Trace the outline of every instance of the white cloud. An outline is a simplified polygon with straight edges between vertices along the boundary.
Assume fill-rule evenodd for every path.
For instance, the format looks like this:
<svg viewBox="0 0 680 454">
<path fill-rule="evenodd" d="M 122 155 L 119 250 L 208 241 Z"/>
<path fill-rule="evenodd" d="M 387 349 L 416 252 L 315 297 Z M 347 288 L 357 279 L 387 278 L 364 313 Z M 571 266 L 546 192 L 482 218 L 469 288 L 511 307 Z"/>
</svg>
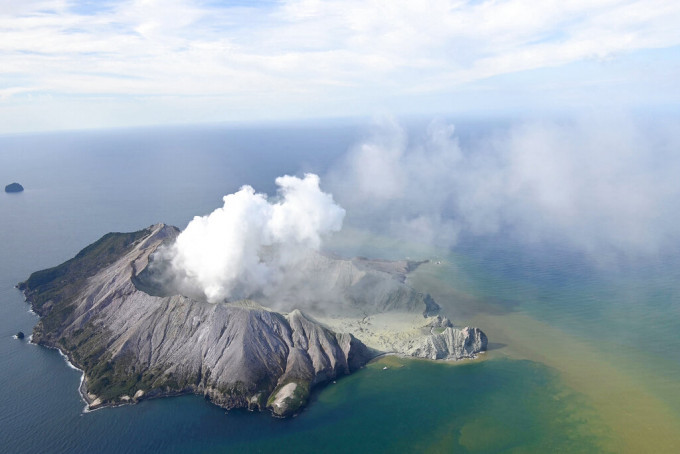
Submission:
<svg viewBox="0 0 680 454">
<path fill-rule="evenodd" d="M 329 177 L 330 187 L 339 202 L 347 209 L 351 222 L 368 223 L 374 228 L 402 238 L 447 246 L 457 243 L 459 234 L 489 235 L 501 232 L 528 242 L 560 242 L 601 261 L 618 254 L 636 257 L 653 255 L 680 241 L 680 235 L 676 227 L 679 221 L 680 171 L 678 120 L 654 125 L 626 117 L 592 115 L 569 121 L 525 122 L 502 129 L 461 147 L 452 126 L 439 122 L 431 123 L 424 140 L 410 138 L 398 124 L 384 121 L 377 126 L 372 136 L 353 148 L 343 162 Z M 381 184 L 398 189 L 385 192 Z"/>
<path fill-rule="evenodd" d="M 318 175 L 306 174 L 303 179 L 290 176 L 283 176 L 276 179 L 281 201 L 275 202 L 269 201 L 265 195 L 257 193 L 249 186 L 244 186 L 238 192 L 224 196 L 224 206 L 205 216 L 196 216 L 178 237 L 175 243 L 164 252 L 184 287 L 191 289 L 198 288 L 209 301 L 215 302 L 227 298 L 241 299 L 275 286 L 289 268 L 296 268 L 310 249 L 319 250 L 323 236 L 340 230 L 346 212 L 333 201 L 332 196 L 320 191 Z"/>
<path fill-rule="evenodd" d="M 0 2 L 0 118 L 6 116 L 8 102 L 20 109 L 27 93 L 86 98 L 104 94 L 120 96 L 216 97 L 215 103 L 227 109 L 247 109 L 247 103 L 260 105 L 260 116 L 287 116 L 296 111 L 290 104 L 301 103 L 300 111 L 325 114 L 370 113 L 372 107 L 399 98 L 403 104 L 416 103 L 422 94 L 447 94 L 464 88 L 466 83 L 496 76 L 549 67 L 557 67 L 584 60 L 618 57 L 634 50 L 679 46 L 680 36 L 676 31 L 680 18 L 680 4 L 661 0 L 613 0 L 562 2 L 554 0 L 536 3 L 523 0 L 470 2 L 447 0 L 432 0 L 425 2 L 370 0 L 301 0 L 228 7 L 179 0 L 165 1 L 148 0 L 116 1 L 85 15 L 78 1 Z M 404 102 L 404 95 L 417 97 Z"/>
</svg>

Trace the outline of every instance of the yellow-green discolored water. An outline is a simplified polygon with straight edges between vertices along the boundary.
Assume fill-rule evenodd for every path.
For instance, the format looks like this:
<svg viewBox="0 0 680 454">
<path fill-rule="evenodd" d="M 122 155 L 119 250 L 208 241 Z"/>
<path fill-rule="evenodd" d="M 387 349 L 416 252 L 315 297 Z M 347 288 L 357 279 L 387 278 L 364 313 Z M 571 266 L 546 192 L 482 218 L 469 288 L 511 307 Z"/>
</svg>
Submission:
<svg viewBox="0 0 680 454">
<path fill-rule="evenodd" d="M 606 332 L 613 330 L 606 316 L 611 307 L 603 307 L 594 324 L 591 316 L 583 321 L 584 326 L 567 326 L 580 323 L 578 319 L 566 316 L 551 323 L 540 318 L 559 317 L 559 311 L 553 310 L 547 317 L 543 314 L 535 314 L 521 304 L 505 306 L 505 310 L 491 307 L 478 290 L 464 291 L 468 284 L 455 263 L 448 261 L 439 264 L 431 263 L 421 267 L 410 279 L 413 285 L 429 292 L 441 303 L 460 316 L 456 321 L 481 327 L 489 336 L 491 349 L 485 356 L 486 362 L 527 360 L 545 366 L 555 373 L 563 389 L 555 392 L 555 399 L 560 400 L 563 395 L 577 395 L 579 404 L 565 407 L 569 420 L 585 422 L 589 430 L 581 430 L 580 436 L 588 437 L 601 452 L 677 452 L 680 447 L 680 422 L 677 403 L 679 389 L 677 377 L 674 373 L 678 365 L 671 359 L 643 353 L 644 345 L 637 349 L 616 342 L 616 336 Z M 479 446 L 502 435 L 496 434 L 494 425 L 487 421 L 476 431 L 468 427 L 461 430 L 461 440 L 469 440 L 468 446 Z M 664 332 L 655 332 L 656 326 L 646 326 L 641 319 L 636 329 L 647 331 L 650 341 L 664 342 Z M 497 281 L 493 286 L 517 292 L 507 298 L 533 298 L 526 288 L 502 286 Z M 571 301 L 572 307 L 581 304 L 595 304 L 596 302 L 576 298 Z M 523 446 L 512 452 L 538 452 L 531 446 Z M 569 289 L 572 297 L 579 296 L 575 289 Z"/>
</svg>

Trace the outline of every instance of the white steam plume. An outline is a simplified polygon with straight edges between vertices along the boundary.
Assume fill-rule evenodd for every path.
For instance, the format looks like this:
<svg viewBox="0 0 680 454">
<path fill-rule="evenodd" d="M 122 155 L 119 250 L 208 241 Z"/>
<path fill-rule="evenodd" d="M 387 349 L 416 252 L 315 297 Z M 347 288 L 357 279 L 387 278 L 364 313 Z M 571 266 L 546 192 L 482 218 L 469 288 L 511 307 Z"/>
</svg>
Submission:
<svg viewBox="0 0 680 454">
<path fill-rule="evenodd" d="M 291 176 L 283 176 L 276 179 L 279 197 L 277 201 L 269 201 L 266 195 L 255 192 L 251 186 L 244 186 L 237 192 L 224 197 L 224 206 L 205 216 L 196 216 L 178 237 L 175 243 L 167 252 L 176 275 L 182 280 L 181 286 L 188 286 L 203 292 L 209 301 L 216 302 L 225 299 L 248 297 L 276 284 L 281 277 L 282 270 L 297 263 L 309 248 L 318 249 L 324 235 L 341 230 L 346 211 L 335 203 L 331 195 L 321 191 L 319 176 L 307 173 L 303 179 Z"/>
</svg>

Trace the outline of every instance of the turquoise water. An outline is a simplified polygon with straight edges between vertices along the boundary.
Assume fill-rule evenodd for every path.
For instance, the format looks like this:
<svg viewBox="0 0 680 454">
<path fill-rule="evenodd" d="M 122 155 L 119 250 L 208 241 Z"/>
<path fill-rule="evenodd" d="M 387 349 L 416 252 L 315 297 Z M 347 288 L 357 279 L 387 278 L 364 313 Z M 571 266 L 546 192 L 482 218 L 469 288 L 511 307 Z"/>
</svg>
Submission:
<svg viewBox="0 0 680 454">
<path fill-rule="evenodd" d="M 672 252 L 663 257 L 632 262 L 621 261 L 615 266 L 602 266 L 590 263 L 584 258 L 574 258 L 560 254 L 532 251 L 528 254 L 524 253 L 525 263 L 518 260 L 510 263 L 505 257 L 523 257 L 519 245 L 509 245 L 492 252 L 468 251 L 465 262 L 469 267 L 459 275 L 466 274 L 465 283 L 459 281 L 458 286 L 486 301 L 500 301 L 503 307 L 513 307 L 582 339 L 598 341 L 598 351 L 627 360 L 619 366 L 640 371 L 645 369 L 653 371 L 649 378 L 671 381 L 678 392 L 671 395 L 666 394 L 667 389 L 649 388 L 663 399 L 673 401 L 673 411 L 680 415 L 680 337 L 680 255 Z"/>
<path fill-rule="evenodd" d="M 58 264 L 108 231 L 133 231 L 161 220 L 182 227 L 195 215 L 207 213 L 220 204 L 221 196 L 247 183 L 271 193 L 276 175 L 312 170 L 322 174 L 357 138 L 359 129 L 349 124 L 323 127 L 226 129 L 220 128 L 121 131 L 0 138 L 0 181 L 23 183 L 26 192 L 14 195 L 0 194 L 0 445 L 7 452 L 320 452 L 593 452 L 622 449 L 616 440 L 625 436 L 628 420 L 614 421 L 612 415 L 633 409 L 643 415 L 661 415 L 670 425 L 667 431 L 680 428 L 662 410 L 680 414 L 678 375 L 680 367 L 680 268 L 671 255 L 661 261 L 614 271 L 594 268 L 566 251 L 530 251 L 508 242 L 463 244 L 451 254 L 420 250 L 424 254 L 442 254 L 445 265 L 423 269 L 427 289 L 442 297 L 438 300 L 457 320 L 474 322 L 489 334 L 493 348 L 483 360 L 452 365 L 386 358 L 315 393 L 308 408 L 290 421 L 273 419 L 267 413 L 227 412 L 195 396 L 161 399 L 130 406 L 85 413 L 77 391 L 80 375 L 55 352 L 11 338 L 19 330 L 29 333 L 37 320 L 13 286 L 33 271 Z M 581 378 L 588 375 L 609 380 L 613 390 L 639 389 L 642 403 L 654 396 L 665 401 L 641 408 L 632 395 L 629 407 L 606 406 L 596 398 L 608 384 Z M 387 242 L 358 249 L 384 256 L 412 255 L 419 248 Z M 559 345 L 571 346 L 580 356 L 571 358 Z M 673 439 L 655 452 L 673 452 Z M 640 441 L 654 447 L 654 439 Z"/>
<path fill-rule="evenodd" d="M 428 288 L 455 315 L 454 320 L 484 327 L 492 342 L 497 342 L 497 351 L 490 352 L 490 356 L 531 359 L 554 369 L 569 388 L 582 394 L 584 404 L 605 425 L 595 430 L 599 449 L 617 452 L 676 452 L 680 446 L 680 359 L 678 355 L 680 344 L 680 300 L 677 258 L 672 256 L 634 263 L 618 263 L 616 267 L 603 267 L 555 250 L 536 252 L 508 242 L 492 248 L 469 245 L 460 252 L 443 257 L 443 264 L 420 270 L 413 280 L 421 288 Z M 574 418 L 587 417 L 578 411 L 573 411 Z"/>
</svg>

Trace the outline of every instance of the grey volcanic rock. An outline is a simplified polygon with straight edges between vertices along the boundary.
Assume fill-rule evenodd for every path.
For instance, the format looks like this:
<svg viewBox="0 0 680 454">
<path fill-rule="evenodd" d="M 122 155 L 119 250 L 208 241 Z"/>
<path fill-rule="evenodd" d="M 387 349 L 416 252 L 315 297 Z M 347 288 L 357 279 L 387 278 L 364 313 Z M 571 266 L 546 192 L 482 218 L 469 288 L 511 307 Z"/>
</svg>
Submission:
<svg viewBox="0 0 680 454">
<path fill-rule="evenodd" d="M 406 274 L 424 262 L 403 261 L 391 262 L 361 258 L 347 259 L 331 257 L 315 252 L 310 252 L 298 269 L 286 271 L 286 280 L 278 285 L 270 294 L 259 295 L 258 299 L 266 305 L 284 310 L 290 310 L 292 306 L 320 315 L 348 315 L 363 316 L 393 311 L 421 313 L 424 317 L 436 314 L 441 309 L 430 295 L 419 292 L 405 283 Z"/>
<path fill-rule="evenodd" d="M 24 189 L 22 185 L 18 183 L 15 182 L 5 186 L 5 192 L 8 193 L 13 193 L 22 192 Z"/>
<path fill-rule="evenodd" d="M 61 349 L 75 365 L 84 370 L 83 395 L 91 407 L 135 401 L 142 398 L 183 393 L 200 393 L 222 407 L 272 408 L 275 414 L 284 416 L 293 413 L 306 403 L 310 390 L 314 385 L 352 372 L 367 362 L 374 354 L 350 334 L 336 334 L 297 310 L 285 316 L 248 301 L 231 304 L 212 304 L 177 295 L 161 297 L 145 293 L 134 285 L 133 278 L 146 268 L 150 255 L 165 241 L 172 240 L 179 232 L 176 228 L 160 224 L 132 234 L 109 234 L 82 251 L 73 259 L 55 268 L 35 273 L 19 286 L 42 319 L 34 329 L 33 342 Z"/>
<path fill-rule="evenodd" d="M 462 329 L 458 329 L 448 326 L 440 333 L 432 334 L 410 342 L 405 349 L 405 353 L 411 356 L 418 357 L 427 358 L 435 360 L 442 359 L 452 359 L 475 358 L 478 353 L 486 351 L 488 342 L 487 337 L 479 328 L 474 328 L 466 327 Z"/>
<path fill-rule="evenodd" d="M 447 318 L 440 315 L 435 316 L 431 318 L 427 325 L 428 326 L 432 328 L 440 328 L 453 327 L 453 325 L 451 321 Z"/>
</svg>

